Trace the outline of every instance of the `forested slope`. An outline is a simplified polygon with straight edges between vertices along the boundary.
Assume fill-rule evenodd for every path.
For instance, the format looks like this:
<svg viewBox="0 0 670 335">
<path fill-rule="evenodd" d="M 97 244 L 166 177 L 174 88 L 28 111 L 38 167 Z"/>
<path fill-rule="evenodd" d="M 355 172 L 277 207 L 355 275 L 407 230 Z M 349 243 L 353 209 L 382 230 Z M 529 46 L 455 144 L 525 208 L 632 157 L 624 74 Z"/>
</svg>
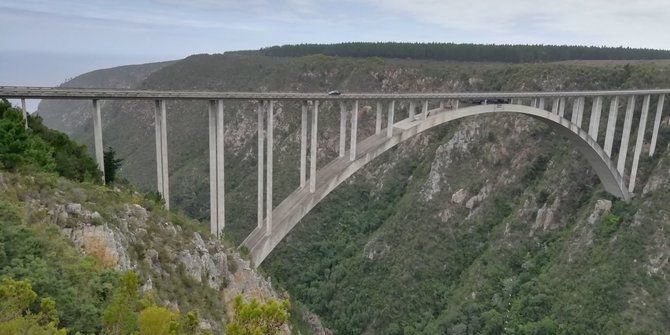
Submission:
<svg viewBox="0 0 670 335">
<path fill-rule="evenodd" d="M 667 299 L 670 295 L 667 237 L 670 161 L 668 146 L 670 134 L 665 120 L 656 156 L 642 160 L 635 200 L 627 205 L 604 193 L 594 172 L 570 144 L 544 125 L 523 116 L 498 115 L 465 119 L 422 134 L 380 157 L 333 192 L 306 217 L 261 267 L 294 297 L 320 315 L 337 334 L 546 334 L 665 334 L 669 328 Z M 670 87 L 670 66 L 648 62 L 625 64 L 501 64 L 330 57 L 319 55 L 287 58 L 242 54 L 192 56 L 153 72 L 140 86 L 149 89 L 324 92 L 335 88 L 343 92 L 413 92 L 579 90 Z M 173 205 L 205 221 L 208 217 L 207 106 L 203 103 L 168 103 L 168 139 Z M 255 189 L 256 145 L 256 102 L 226 104 L 226 142 L 227 234 L 239 242 L 255 224 Z M 155 187 L 155 161 L 151 106 L 138 102 L 109 103 L 103 110 L 105 141 L 126 159 L 123 173 L 147 189 Z M 298 185 L 299 106 L 277 102 L 275 137 L 275 205 Z M 324 105 L 319 118 L 319 166 L 336 154 L 339 106 Z M 361 114 L 359 138 L 374 131 L 373 113 Z M 396 115 L 405 115 L 407 106 L 397 106 Z M 362 108 L 374 102 L 361 101 Z"/>
</svg>

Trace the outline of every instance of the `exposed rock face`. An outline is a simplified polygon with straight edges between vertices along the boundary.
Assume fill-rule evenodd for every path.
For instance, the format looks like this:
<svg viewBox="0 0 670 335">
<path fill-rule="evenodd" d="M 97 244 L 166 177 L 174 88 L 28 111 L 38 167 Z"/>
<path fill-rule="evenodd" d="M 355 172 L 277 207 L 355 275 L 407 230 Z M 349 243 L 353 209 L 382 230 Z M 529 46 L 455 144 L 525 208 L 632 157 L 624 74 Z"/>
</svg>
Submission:
<svg viewBox="0 0 670 335">
<path fill-rule="evenodd" d="M 47 211 L 54 219 L 53 221 L 63 226 L 62 231 L 82 252 L 96 258 L 106 267 L 120 271 L 132 270 L 138 273 L 142 281 L 140 291 L 145 292 L 156 288 L 156 282 L 179 281 L 177 274 L 180 268 L 192 282 L 205 285 L 219 294 L 229 317 L 233 314 L 233 300 L 237 295 L 241 295 L 247 300 L 256 299 L 262 302 L 272 299 L 278 300 L 283 298 L 272 287 L 271 283 L 253 269 L 247 260 L 243 260 L 236 252 L 225 247 L 218 241 L 203 237 L 197 232 L 187 232 L 180 226 L 164 220 L 153 218 L 150 212 L 136 204 L 126 204 L 110 218 L 104 221 L 98 212 L 88 210 L 85 205 L 77 203 L 64 204 Z M 201 315 L 201 328 L 220 331 L 223 320 L 210 319 Z M 179 300 L 164 300 L 162 304 L 178 311 L 183 309 Z M 289 333 L 289 329 L 285 328 L 285 333 Z"/>
<path fill-rule="evenodd" d="M 85 253 L 93 256 L 101 261 L 103 266 L 121 271 L 133 270 L 136 266 L 132 263 L 127 252 L 128 248 L 128 241 L 126 237 L 117 230 L 113 229 L 106 225 L 94 226 L 87 224 L 74 228 L 64 228 L 63 231 L 73 242 L 78 247 Z"/>
<path fill-rule="evenodd" d="M 468 195 L 468 192 L 464 189 L 459 189 L 458 191 L 453 194 L 451 199 L 452 201 L 453 202 L 460 205 L 461 204 L 462 204 L 465 199 Z"/>
</svg>

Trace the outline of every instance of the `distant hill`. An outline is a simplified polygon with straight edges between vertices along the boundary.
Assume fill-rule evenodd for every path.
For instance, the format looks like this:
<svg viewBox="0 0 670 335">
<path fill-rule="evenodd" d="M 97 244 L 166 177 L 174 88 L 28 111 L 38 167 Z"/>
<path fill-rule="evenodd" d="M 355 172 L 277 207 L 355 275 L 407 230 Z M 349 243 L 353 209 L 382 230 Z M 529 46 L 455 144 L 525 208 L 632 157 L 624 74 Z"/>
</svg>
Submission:
<svg viewBox="0 0 670 335">
<path fill-rule="evenodd" d="M 670 59 L 670 50 L 665 50 L 617 47 L 611 47 L 556 45 L 460 44 L 452 43 L 410 43 L 388 42 L 348 42 L 333 44 L 305 44 L 274 46 L 260 49 L 259 53 L 266 56 L 279 57 L 297 57 L 318 54 L 333 56 L 354 57 L 368 57 L 401 58 L 459 61 L 520 63 L 527 62 L 545 62 L 571 60 L 601 60 Z"/>
<path fill-rule="evenodd" d="M 128 89 L 137 87 L 152 73 L 164 67 L 174 63 L 174 61 L 151 63 L 136 65 L 129 65 L 93 71 L 78 76 L 61 85 L 61 87 L 80 88 L 124 88 Z M 44 100 L 39 105 L 37 112 L 43 119 L 45 124 L 72 135 L 79 141 L 82 142 L 80 138 L 76 136 L 79 128 L 88 126 L 91 113 L 91 101 Z"/>
</svg>

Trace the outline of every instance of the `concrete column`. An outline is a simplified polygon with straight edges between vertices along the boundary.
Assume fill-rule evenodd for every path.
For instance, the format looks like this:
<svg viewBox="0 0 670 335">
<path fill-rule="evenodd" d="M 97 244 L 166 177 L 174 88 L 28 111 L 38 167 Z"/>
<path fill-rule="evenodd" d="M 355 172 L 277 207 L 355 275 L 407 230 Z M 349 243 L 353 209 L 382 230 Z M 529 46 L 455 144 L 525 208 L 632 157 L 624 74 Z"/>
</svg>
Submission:
<svg viewBox="0 0 670 335">
<path fill-rule="evenodd" d="M 629 96 L 626 111 L 624 122 L 621 142 L 618 159 L 617 169 L 622 177 L 624 174 L 627 152 L 630 133 L 634 111 L 635 103 L 635 96 Z"/>
<path fill-rule="evenodd" d="M 394 111 L 395 101 L 393 100 L 389 103 L 388 107 L 387 124 L 387 136 L 388 138 L 392 137 L 393 133 L 394 115 Z"/>
<path fill-rule="evenodd" d="M 566 98 L 565 97 L 561 97 L 559 100 L 559 109 L 558 114 L 560 117 L 564 117 L 565 111 L 566 102 Z"/>
<path fill-rule="evenodd" d="M 265 137 L 264 123 L 265 105 L 267 103 L 263 101 L 259 101 L 258 112 L 258 168 L 257 202 L 257 212 L 258 228 L 263 227 L 265 221 L 264 218 L 264 170 L 264 147 Z"/>
<path fill-rule="evenodd" d="M 655 151 L 656 144 L 663 110 L 664 105 L 665 95 L 660 95 L 658 99 L 653 131 L 652 136 L 650 149 L 649 156 L 652 157 Z"/>
<path fill-rule="evenodd" d="M 579 97 L 574 99 L 573 104 L 573 109 L 571 117 L 571 122 L 576 124 L 579 128 L 582 128 L 583 111 L 584 107 L 584 99 L 583 97 Z"/>
<path fill-rule="evenodd" d="M 439 103 L 439 107 L 440 109 L 444 109 L 444 101 L 440 101 Z"/>
<path fill-rule="evenodd" d="M 318 117 L 319 101 L 315 100 L 313 104 L 313 109 L 311 131 L 311 142 L 310 173 L 310 192 L 315 193 L 316 183 L 317 153 L 317 137 Z"/>
<path fill-rule="evenodd" d="M 537 106 L 537 98 L 533 98 L 531 102 L 531 107 L 532 107 L 536 108 Z"/>
<path fill-rule="evenodd" d="M 216 129 L 217 125 L 216 120 L 216 100 L 209 100 L 209 161 L 210 183 L 210 232 L 212 235 L 216 235 L 218 231 L 218 208 L 217 185 L 217 172 L 216 149 L 217 142 L 216 141 Z M 160 102 L 156 101 L 156 105 L 158 106 Z M 157 150 L 159 150 L 158 143 L 157 145 Z M 160 171 L 162 168 L 158 167 Z"/>
<path fill-rule="evenodd" d="M 340 134 L 339 153 L 339 157 L 344 157 L 344 155 L 346 148 L 346 128 L 347 116 L 346 105 L 343 101 L 340 104 Z"/>
<path fill-rule="evenodd" d="M 163 192 L 162 196 L 164 200 L 166 209 L 170 208 L 169 181 L 168 170 L 168 161 L 167 138 L 167 127 L 166 108 L 166 104 L 165 100 L 160 100 L 161 116 L 161 144 L 162 172 Z"/>
<path fill-rule="evenodd" d="M 428 102 L 426 99 L 423 103 L 422 110 L 421 119 L 424 120 L 427 118 L 428 114 Z"/>
<path fill-rule="evenodd" d="M 376 119 L 376 121 L 375 126 L 376 124 L 375 130 L 375 134 L 377 135 L 381 133 L 382 113 L 382 104 L 381 102 L 377 102 Z"/>
<path fill-rule="evenodd" d="M 454 107 L 453 109 L 457 109 L 459 108 L 459 104 L 460 100 L 456 99 L 455 98 Z"/>
<path fill-rule="evenodd" d="M 598 134 L 602 107 L 602 97 L 596 97 L 593 102 L 590 120 L 589 129 L 589 136 L 597 142 L 598 138 Z"/>
<path fill-rule="evenodd" d="M 273 101 L 269 100 L 267 106 L 267 117 L 266 115 L 267 126 L 266 135 L 267 133 L 266 162 L 266 235 L 271 235 L 272 231 L 272 224 L 273 196 L 272 192 L 273 190 L 273 127 L 274 123 L 273 120 L 274 110 Z"/>
<path fill-rule="evenodd" d="M 163 188 L 163 174 L 162 161 L 161 136 L 162 136 L 161 125 L 160 100 L 156 100 L 154 107 L 155 131 L 156 150 L 157 176 L 157 190 L 162 197 L 164 193 Z M 212 125 L 210 122 L 210 133 Z"/>
<path fill-rule="evenodd" d="M 300 188 L 305 187 L 306 181 L 306 165 L 307 143 L 307 130 L 308 106 L 306 101 L 303 101 L 301 105 L 301 110 L 302 114 L 301 119 L 301 133 L 300 140 L 301 138 L 300 157 Z"/>
<path fill-rule="evenodd" d="M 93 100 L 93 109 L 94 113 L 93 117 L 94 129 L 94 144 L 96 156 L 96 161 L 99 169 L 102 173 L 102 183 L 105 184 L 105 178 L 103 146 L 102 140 L 101 119 L 101 108 L 100 104 L 98 100 Z"/>
<path fill-rule="evenodd" d="M 638 166 L 643 144 L 649 107 L 650 103 L 650 95 L 646 95 L 644 98 L 637 134 L 636 144 L 634 153 L 633 162 L 631 173 L 629 181 L 629 186 L 628 190 L 632 193 L 634 191 Z"/>
<path fill-rule="evenodd" d="M 356 145 L 357 147 L 357 125 L 358 121 L 359 103 L 357 99 L 354 103 L 354 107 L 352 111 L 351 125 L 350 146 L 350 161 L 354 161 L 356 157 L 357 150 Z"/>
<path fill-rule="evenodd" d="M 224 108 L 223 99 L 218 100 L 217 121 L 217 177 L 217 208 L 218 212 L 217 217 L 217 231 L 216 236 L 221 238 L 225 225 L 225 197 L 224 168 L 225 164 L 224 157 Z"/>
<path fill-rule="evenodd" d="M 539 98 L 539 103 L 538 108 L 544 110 L 545 108 L 545 98 L 541 97 L 543 98 Z"/>
<path fill-rule="evenodd" d="M 619 103 L 619 97 L 618 96 L 611 98 L 606 135 L 604 146 L 604 150 L 611 159 L 611 154 L 613 143 L 614 134 L 616 130 L 616 125 Z"/>
<path fill-rule="evenodd" d="M 416 109 L 415 103 L 414 101 L 410 101 L 409 103 L 408 118 L 412 121 L 414 120 L 415 112 L 415 107 Z"/>
<path fill-rule="evenodd" d="M 26 105 L 25 98 L 21 98 L 21 103 L 24 121 L 25 129 L 28 129 L 28 112 L 26 108 Z"/>
<path fill-rule="evenodd" d="M 552 104 L 552 113 L 554 114 L 558 114 L 559 105 L 560 101 L 559 98 L 554 98 Z"/>
</svg>

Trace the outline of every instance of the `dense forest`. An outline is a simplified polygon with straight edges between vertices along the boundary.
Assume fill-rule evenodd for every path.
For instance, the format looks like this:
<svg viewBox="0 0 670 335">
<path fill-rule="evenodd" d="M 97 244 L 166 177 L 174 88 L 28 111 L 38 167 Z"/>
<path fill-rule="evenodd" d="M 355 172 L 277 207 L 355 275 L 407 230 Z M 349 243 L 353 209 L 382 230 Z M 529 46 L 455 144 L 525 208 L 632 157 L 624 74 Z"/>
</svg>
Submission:
<svg viewBox="0 0 670 335">
<path fill-rule="evenodd" d="M 266 56 L 281 57 L 297 57 L 318 54 L 347 57 L 372 57 L 395 58 L 427 59 L 432 60 L 505 62 L 510 63 L 562 61 L 569 60 L 595 60 L 670 59 L 670 51 L 666 50 L 646 49 L 622 47 L 573 46 L 563 45 L 514 45 L 435 43 L 365 42 L 348 42 L 335 44 L 306 44 L 275 46 L 260 49 L 260 53 Z"/>
</svg>

